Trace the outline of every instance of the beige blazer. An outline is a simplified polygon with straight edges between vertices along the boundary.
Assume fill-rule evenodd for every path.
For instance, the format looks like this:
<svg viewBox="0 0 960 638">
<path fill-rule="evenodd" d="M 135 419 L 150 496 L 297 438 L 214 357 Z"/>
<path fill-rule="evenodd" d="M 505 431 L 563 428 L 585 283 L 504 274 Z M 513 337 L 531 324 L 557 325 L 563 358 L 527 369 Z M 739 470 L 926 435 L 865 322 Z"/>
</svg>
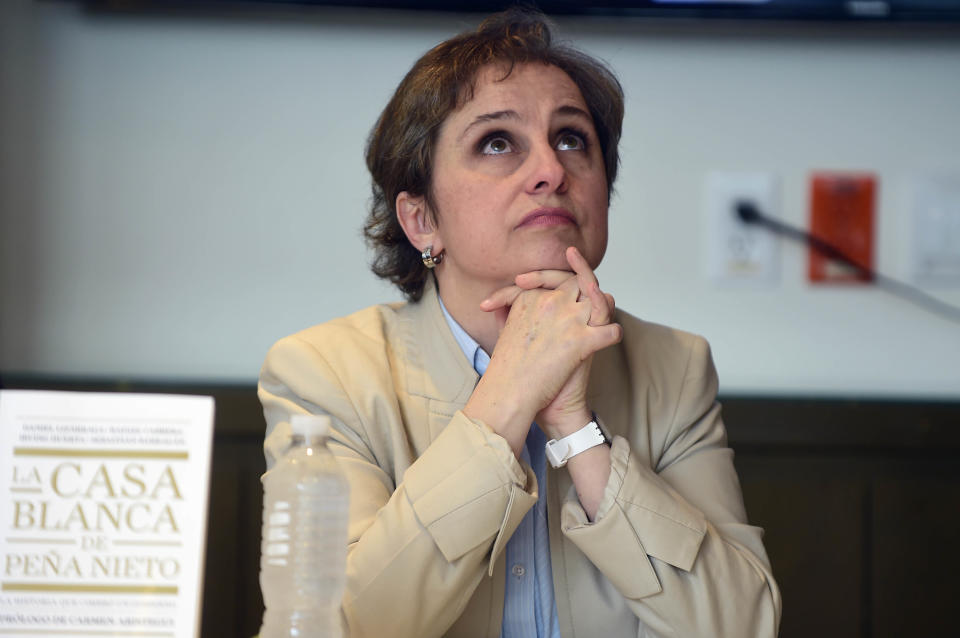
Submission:
<svg viewBox="0 0 960 638">
<path fill-rule="evenodd" d="M 259 392 L 267 422 L 265 450 L 269 469 L 288 442 L 291 413 L 329 413 L 336 429 L 330 445 L 345 471 L 351 486 L 347 584 L 341 612 L 346 634 L 352 637 L 497 637 L 500 633 L 505 583 L 504 546 L 541 490 L 530 467 L 519 463 L 503 438 L 460 412 L 479 379 L 444 321 L 433 285 L 429 285 L 420 303 L 380 305 L 308 329 L 279 341 L 269 352 L 260 376 Z M 588 522 L 565 468 L 547 470 L 548 519 L 554 586 L 561 633 L 565 638 L 606 636 L 751 637 L 776 636 L 782 604 L 757 527 L 748 525 L 716 395 L 717 379 L 706 342 L 702 338 L 643 321 L 618 311 L 616 319 L 625 329 L 622 343 L 596 354 L 590 379 L 589 402 L 612 437 L 612 472 L 595 523 Z"/>
</svg>

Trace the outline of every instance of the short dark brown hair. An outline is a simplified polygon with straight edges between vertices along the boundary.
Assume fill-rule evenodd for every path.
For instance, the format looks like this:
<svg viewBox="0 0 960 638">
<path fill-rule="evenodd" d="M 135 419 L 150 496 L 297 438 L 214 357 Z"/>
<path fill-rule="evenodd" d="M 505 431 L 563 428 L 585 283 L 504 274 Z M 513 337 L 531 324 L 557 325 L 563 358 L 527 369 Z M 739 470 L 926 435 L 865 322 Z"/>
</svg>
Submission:
<svg viewBox="0 0 960 638">
<path fill-rule="evenodd" d="M 375 254 L 371 266 L 374 274 L 393 282 L 410 301 L 420 300 L 427 274 L 418 250 L 409 243 L 396 217 L 395 204 L 397 196 L 404 190 L 431 203 L 432 155 L 442 124 L 450 113 L 471 99 L 478 71 L 491 64 L 504 64 L 506 78 L 516 64 L 540 63 L 557 67 L 565 72 L 578 87 L 593 119 L 605 165 L 608 191 L 612 191 L 618 168 L 618 148 L 624 110 L 623 92 L 619 81 L 605 64 L 565 44 L 554 42 L 551 26 L 542 13 L 520 9 L 513 9 L 488 17 L 478 28 L 440 43 L 420 58 L 403 79 L 372 130 L 367 142 L 366 160 L 372 179 L 372 200 L 364 228 L 365 239 Z"/>
</svg>

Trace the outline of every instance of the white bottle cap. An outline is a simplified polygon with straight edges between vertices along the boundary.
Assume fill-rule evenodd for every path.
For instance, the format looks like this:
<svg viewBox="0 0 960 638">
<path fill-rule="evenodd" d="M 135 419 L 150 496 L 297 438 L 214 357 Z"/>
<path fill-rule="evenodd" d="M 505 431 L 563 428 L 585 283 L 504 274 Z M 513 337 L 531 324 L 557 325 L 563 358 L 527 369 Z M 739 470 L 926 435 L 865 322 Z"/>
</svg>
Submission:
<svg viewBox="0 0 960 638">
<path fill-rule="evenodd" d="M 318 437 L 327 436 L 330 428 L 330 419 L 329 415 L 302 414 L 295 414 L 291 416 L 290 424 L 293 433 L 301 435 L 308 439 Z"/>
</svg>

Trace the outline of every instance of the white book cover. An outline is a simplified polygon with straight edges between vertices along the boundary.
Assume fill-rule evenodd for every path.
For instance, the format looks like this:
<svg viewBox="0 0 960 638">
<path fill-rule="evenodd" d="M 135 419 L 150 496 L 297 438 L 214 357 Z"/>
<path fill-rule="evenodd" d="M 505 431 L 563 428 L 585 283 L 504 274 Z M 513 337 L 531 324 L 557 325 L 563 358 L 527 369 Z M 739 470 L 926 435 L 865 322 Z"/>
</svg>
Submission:
<svg viewBox="0 0 960 638">
<path fill-rule="evenodd" d="M 214 404 L 211 397 L 145 394 L 1 390 L 0 395 L 0 601 L 0 636 L 13 636 L 148 636 L 156 638 L 185 638 L 199 635 Z"/>
</svg>

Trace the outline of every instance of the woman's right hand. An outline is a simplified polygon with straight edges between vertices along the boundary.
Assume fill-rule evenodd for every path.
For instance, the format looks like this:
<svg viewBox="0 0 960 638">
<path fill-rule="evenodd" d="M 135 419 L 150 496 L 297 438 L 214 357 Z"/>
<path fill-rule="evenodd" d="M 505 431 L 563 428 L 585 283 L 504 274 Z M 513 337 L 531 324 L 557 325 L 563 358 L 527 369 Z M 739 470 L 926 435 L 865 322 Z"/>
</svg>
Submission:
<svg viewBox="0 0 960 638">
<path fill-rule="evenodd" d="M 566 279 L 553 290 L 548 287 L 556 278 L 543 282 L 544 286 L 527 290 L 516 286 L 503 289 L 494 294 L 482 308 L 489 311 L 497 310 L 504 323 L 488 368 L 464 409 L 466 415 L 483 421 L 507 440 L 518 457 L 530 425 L 541 410 L 551 404 L 571 377 L 593 353 L 620 341 L 622 332 L 619 324 L 590 325 L 595 303 L 590 294 L 581 295 L 582 277 L 566 272 Z"/>
<path fill-rule="evenodd" d="M 592 418 L 592 412 L 587 403 L 587 389 L 592 361 L 592 354 L 577 367 L 551 402 L 537 414 L 536 421 L 550 438 L 559 439 L 578 430 Z M 597 279 L 585 258 L 575 247 L 569 247 L 566 252 L 567 261 L 573 269 L 573 274 L 561 271 L 537 271 L 518 276 L 515 281 L 521 289 L 554 288 L 570 277 L 575 277 L 579 287 L 581 299 L 590 299 L 591 313 L 587 325 L 594 326 L 608 325 L 612 320 L 615 304 L 612 295 L 601 290 Z M 557 279 L 557 273 L 566 277 Z"/>
</svg>

